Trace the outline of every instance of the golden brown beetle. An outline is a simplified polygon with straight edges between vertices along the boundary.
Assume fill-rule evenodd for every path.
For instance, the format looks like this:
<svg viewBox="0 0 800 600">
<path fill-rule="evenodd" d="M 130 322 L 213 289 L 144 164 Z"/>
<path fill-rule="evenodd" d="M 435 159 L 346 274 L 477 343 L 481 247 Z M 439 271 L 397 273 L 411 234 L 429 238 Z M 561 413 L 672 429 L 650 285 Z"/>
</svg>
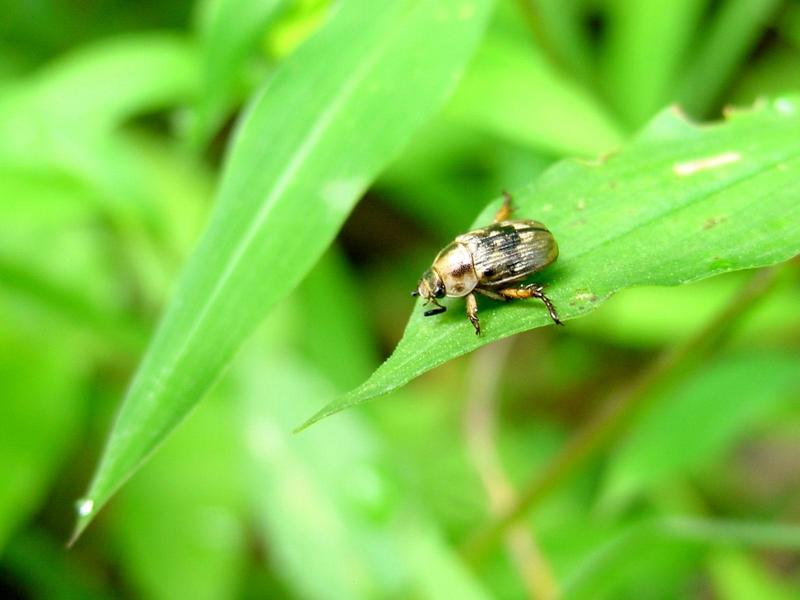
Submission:
<svg viewBox="0 0 800 600">
<path fill-rule="evenodd" d="M 508 285 L 521 280 L 553 263 L 558 258 L 558 246 L 552 234 L 542 223 L 532 220 L 509 220 L 512 212 L 510 195 L 504 192 L 504 203 L 496 215 L 492 225 L 460 235 L 437 255 L 431 267 L 424 272 L 413 295 L 422 297 L 426 300 L 425 304 L 433 303 L 437 308 L 424 312 L 425 317 L 446 312 L 446 307 L 440 305 L 436 300 L 445 297 L 466 297 L 466 311 L 477 335 L 481 333 L 475 292 L 499 300 L 538 298 L 544 303 L 552 320 L 562 326 L 551 300 L 544 294 L 542 285 L 530 284 L 515 288 Z"/>
</svg>

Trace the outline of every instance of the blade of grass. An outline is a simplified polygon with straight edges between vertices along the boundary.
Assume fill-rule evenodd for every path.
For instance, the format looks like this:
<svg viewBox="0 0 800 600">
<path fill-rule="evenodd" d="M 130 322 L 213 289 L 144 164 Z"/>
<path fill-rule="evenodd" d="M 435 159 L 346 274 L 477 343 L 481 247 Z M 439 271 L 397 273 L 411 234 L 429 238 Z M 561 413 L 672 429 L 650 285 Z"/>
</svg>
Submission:
<svg viewBox="0 0 800 600">
<path fill-rule="evenodd" d="M 176 292 L 131 386 L 79 514 L 74 541 L 109 497 L 160 443 L 215 381 L 231 357 L 269 310 L 303 278 L 329 244 L 359 196 L 420 125 L 444 101 L 481 35 L 491 4 L 489 0 L 396 0 L 380 3 L 356 0 L 341 4 L 326 26 L 290 57 L 256 97 L 241 122 L 228 157 L 211 223 L 177 284 Z"/>
</svg>

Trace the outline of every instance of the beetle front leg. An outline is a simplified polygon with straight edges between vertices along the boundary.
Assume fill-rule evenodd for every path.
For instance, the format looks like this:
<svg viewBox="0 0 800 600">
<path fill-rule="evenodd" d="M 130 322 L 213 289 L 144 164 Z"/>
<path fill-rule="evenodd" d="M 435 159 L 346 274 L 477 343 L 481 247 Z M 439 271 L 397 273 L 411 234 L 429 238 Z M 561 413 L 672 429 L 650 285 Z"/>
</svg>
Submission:
<svg viewBox="0 0 800 600">
<path fill-rule="evenodd" d="M 551 300 L 545 295 L 543 286 L 535 284 L 530 284 L 517 288 L 509 288 L 497 291 L 499 294 L 508 299 L 519 299 L 538 298 L 544 303 L 553 322 L 558 325 L 563 325 Z"/>
<path fill-rule="evenodd" d="M 478 308 L 475 294 L 471 293 L 466 296 L 466 313 L 475 330 L 476 335 L 480 335 L 481 331 L 478 315 Z"/>
<path fill-rule="evenodd" d="M 496 214 L 494 218 L 494 223 L 498 223 L 502 221 L 508 220 L 511 216 L 513 211 L 512 204 L 512 197 L 507 191 L 503 191 L 504 202 L 501 207 Z"/>
</svg>

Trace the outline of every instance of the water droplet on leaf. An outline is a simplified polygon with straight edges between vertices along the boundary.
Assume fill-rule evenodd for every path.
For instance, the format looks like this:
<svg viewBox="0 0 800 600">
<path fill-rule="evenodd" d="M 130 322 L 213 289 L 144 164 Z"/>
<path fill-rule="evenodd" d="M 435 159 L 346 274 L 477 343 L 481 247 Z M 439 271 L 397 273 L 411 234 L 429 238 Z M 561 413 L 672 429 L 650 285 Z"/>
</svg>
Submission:
<svg viewBox="0 0 800 600">
<path fill-rule="evenodd" d="M 89 515 L 93 510 L 94 506 L 94 502 L 92 499 L 88 499 L 84 498 L 77 501 L 76 504 L 76 509 L 80 517 L 84 517 Z"/>
</svg>

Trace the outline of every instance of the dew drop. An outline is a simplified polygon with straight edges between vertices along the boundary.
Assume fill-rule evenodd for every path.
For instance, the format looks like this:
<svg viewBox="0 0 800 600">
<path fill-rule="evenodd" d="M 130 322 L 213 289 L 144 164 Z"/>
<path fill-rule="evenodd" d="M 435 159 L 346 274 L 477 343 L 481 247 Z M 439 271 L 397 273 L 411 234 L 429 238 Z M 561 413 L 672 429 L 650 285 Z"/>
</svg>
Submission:
<svg viewBox="0 0 800 600">
<path fill-rule="evenodd" d="M 76 501 L 76 509 L 80 517 L 85 517 L 92 513 L 94 506 L 94 502 L 92 499 L 84 498 Z"/>
</svg>

